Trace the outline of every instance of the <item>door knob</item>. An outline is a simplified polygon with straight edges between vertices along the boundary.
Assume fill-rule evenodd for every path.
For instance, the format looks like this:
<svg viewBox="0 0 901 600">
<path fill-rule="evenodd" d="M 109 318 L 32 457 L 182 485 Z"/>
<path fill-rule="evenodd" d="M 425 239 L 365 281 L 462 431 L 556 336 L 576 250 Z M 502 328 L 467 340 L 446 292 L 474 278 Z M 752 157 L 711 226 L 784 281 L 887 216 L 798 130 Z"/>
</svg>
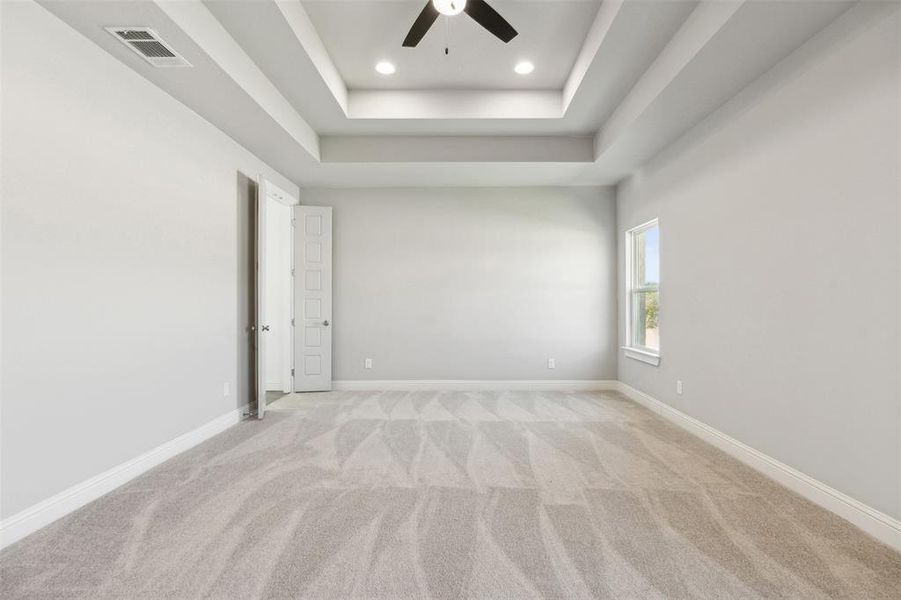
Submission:
<svg viewBox="0 0 901 600">
<path fill-rule="evenodd" d="M 330 323 L 328 320 L 324 320 L 322 324 L 327 327 L 331 324 Z"/>
<path fill-rule="evenodd" d="M 261 329 L 262 331 L 266 332 L 270 330 L 270 326 L 268 325 L 263 325 Z"/>
</svg>

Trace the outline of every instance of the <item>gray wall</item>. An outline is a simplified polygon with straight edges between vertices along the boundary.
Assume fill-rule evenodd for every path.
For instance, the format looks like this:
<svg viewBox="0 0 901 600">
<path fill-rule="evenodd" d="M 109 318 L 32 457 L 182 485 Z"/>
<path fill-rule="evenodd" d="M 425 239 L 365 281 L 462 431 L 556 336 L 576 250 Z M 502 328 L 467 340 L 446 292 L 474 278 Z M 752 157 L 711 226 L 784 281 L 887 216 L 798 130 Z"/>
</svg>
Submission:
<svg viewBox="0 0 901 600">
<path fill-rule="evenodd" d="M 901 408 L 899 389 L 899 249 L 899 222 L 901 149 L 899 24 L 897 16 L 833 39 L 827 51 L 817 50 L 818 39 L 730 104 L 691 135 L 618 188 L 618 229 L 622 248 L 622 231 L 656 216 L 660 219 L 662 256 L 660 321 L 662 361 L 658 369 L 620 356 L 620 380 L 892 516 L 899 517 L 899 419 Z M 676 379 L 684 380 L 684 395 L 675 395 Z"/>
<path fill-rule="evenodd" d="M 615 379 L 615 201 L 611 188 L 564 188 L 302 189 L 302 204 L 334 206 L 334 377 L 339 380 L 454 379 L 494 380 Z M 373 358 L 373 370 L 363 369 L 365 357 Z M 547 358 L 556 358 L 556 370 L 547 369 Z"/>
<path fill-rule="evenodd" d="M 249 396 L 249 352 L 245 330 L 252 306 L 248 305 L 250 210 L 255 178 L 262 171 L 287 190 L 297 189 L 205 121 L 33 3 L 4 3 L 2 26 L 2 390 L 2 517 L 6 517 L 246 404 Z M 224 397 L 224 383 L 231 386 L 231 396 Z"/>
</svg>

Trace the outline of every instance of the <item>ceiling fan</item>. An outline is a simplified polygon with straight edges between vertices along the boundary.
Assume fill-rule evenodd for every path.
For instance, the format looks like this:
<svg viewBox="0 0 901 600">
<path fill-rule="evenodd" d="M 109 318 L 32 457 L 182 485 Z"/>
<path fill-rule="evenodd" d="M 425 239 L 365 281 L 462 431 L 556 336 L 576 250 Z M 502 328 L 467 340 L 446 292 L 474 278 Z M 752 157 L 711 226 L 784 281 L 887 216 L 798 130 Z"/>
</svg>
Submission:
<svg viewBox="0 0 901 600">
<path fill-rule="evenodd" d="M 416 47 L 440 15 L 454 16 L 464 12 L 491 33 L 506 43 L 517 36 L 517 31 L 484 0 L 428 0 L 425 6 L 413 24 L 403 43 L 403 47 Z"/>
</svg>

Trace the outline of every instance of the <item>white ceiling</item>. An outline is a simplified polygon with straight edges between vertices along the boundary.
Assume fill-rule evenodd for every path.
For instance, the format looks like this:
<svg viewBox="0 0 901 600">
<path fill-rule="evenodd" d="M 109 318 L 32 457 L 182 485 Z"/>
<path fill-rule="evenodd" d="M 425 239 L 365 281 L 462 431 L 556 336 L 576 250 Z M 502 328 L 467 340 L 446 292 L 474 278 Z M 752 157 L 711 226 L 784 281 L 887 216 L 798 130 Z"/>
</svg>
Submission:
<svg viewBox="0 0 901 600">
<path fill-rule="evenodd" d="M 518 90 L 535 89 L 524 86 L 510 91 L 512 101 L 504 102 L 489 94 L 493 89 L 482 89 L 480 96 L 464 95 L 464 101 L 500 107 L 499 114 L 471 119 L 419 118 L 348 118 L 306 55 L 301 43 L 274 2 L 249 2 L 245 0 L 209 0 L 205 5 L 227 31 L 254 60 L 261 70 L 321 135 L 544 135 L 593 136 L 601 123 L 660 52 L 696 6 L 696 0 L 634 0 L 617 13 L 616 25 L 605 34 L 609 50 L 596 55 L 570 108 L 561 114 L 561 84 L 551 89 L 556 118 L 513 118 L 511 107 L 525 107 L 522 95 L 512 95 Z M 494 4 L 506 14 L 507 6 L 553 9 L 562 14 L 573 14 L 575 7 L 589 8 L 592 15 L 584 25 L 586 31 L 590 28 L 600 3 L 570 2 L 564 0 L 507 2 Z M 340 16 L 343 6 L 361 3 L 336 0 L 320 1 L 302 3 L 326 50 L 333 44 L 320 30 L 309 6 L 323 4 Z M 429 98 L 409 101 L 415 91 L 435 92 L 435 89 L 400 86 L 404 94 L 398 98 L 388 97 L 385 102 L 393 107 L 424 105 Z M 398 53 L 412 52 L 425 67 L 444 62 L 443 50 L 430 56 L 420 53 L 425 41 L 415 49 L 404 48 L 394 39 Z M 362 51 L 356 60 L 378 81 L 373 65 L 379 55 L 376 51 Z M 538 66 L 532 76 L 524 77 L 514 74 L 508 60 L 501 69 L 514 81 L 528 82 L 544 68 L 542 61 L 532 59 Z M 362 4 L 372 7 L 388 6 L 421 7 L 420 3 L 406 0 L 387 2 L 371 0 Z M 471 83 L 457 90 L 437 90 L 438 98 L 452 102 L 462 90 L 472 90 L 475 86 Z M 474 36 L 491 48 L 503 50 L 507 45 L 477 31 Z M 574 58 L 558 73 L 557 78 L 564 82 L 572 72 Z M 584 46 L 586 33 L 570 43 L 576 54 Z M 531 33 L 520 29 L 520 35 L 509 44 L 525 43 Z M 352 90 L 345 74 L 334 60 L 344 84 Z M 359 98 L 368 90 L 391 90 L 383 88 L 357 88 Z M 400 71 L 389 79 L 403 75 Z M 483 57 L 474 61 L 478 66 Z"/>
<path fill-rule="evenodd" d="M 425 4 L 425 0 L 396 0 L 391 2 L 316 0 L 305 0 L 302 4 L 349 89 L 562 89 L 597 12 L 601 0 L 561 0 L 550 2 L 496 0 L 490 4 L 520 33 L 506 45 L 464 14 L 453 17 L 440 17 L 416 48 L 405 48 L 400 44 Z M 374 63 L 386 59 L 397 66 L 397 73 L 387 77 L 374 72 Z M 535 71 L 529 76 L 517 75 L 512 68 L 519 60 L 529 60 L 536 66 Z M 450 54 L 444 53 L 446 42 Z"/>
<path fill-rule="evenodd" d="M 791 0 L 576 0 L 495 0 L 492 4 L 520 33 L 506 46 L 462 15 L 451 21 L 451 56 L 443 56 L 443 29 L 438 22 L 416 50 L 400 46 L 423 1 L 293 0 L 139 0 L 112 2 L 39 0 L 46 8 L 133 69 L 201 115 L 301 186 L 512 185 L 582 185 L 615 183 L 721 109 L 732 97 L 762 93 L 766 86 L 751 85 L 776 65 L 803 59 L 803 44 L 834 45 L 879 12 L 898 8 L 892 3 Z M 107 25 L 152 26 L 195 66 L 190 69 L 154 69 L 102 30 Z M 372 67 L 380 58 L 395 61 L 399 70 L 391 79 L 375 74 Z M 536 73 L 527 77 L 512 74 L 512 64 L 524 57 L 536 63 Z"/>
</svg>

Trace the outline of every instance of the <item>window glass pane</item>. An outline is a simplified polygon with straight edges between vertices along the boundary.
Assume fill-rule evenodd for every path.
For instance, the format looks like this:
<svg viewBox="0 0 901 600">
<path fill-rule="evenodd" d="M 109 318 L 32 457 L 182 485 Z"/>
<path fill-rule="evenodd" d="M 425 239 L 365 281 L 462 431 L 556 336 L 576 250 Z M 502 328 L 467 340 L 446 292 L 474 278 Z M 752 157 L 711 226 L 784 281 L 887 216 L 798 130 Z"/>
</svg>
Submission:
<svg viewBox="0 0 901 600">
<path fill-rule="evenodd" d="M 657 291 L 651 292 L 632 292 L 632 322 L 631 326 L 632 336 L 632 346 L 659 350 L 659 338 L 658 315 L 659 307 Z"/>
<path fill-rule="evenodd" d="M 655 225 L 635 235 L 635 273 L 636 277 L 635 282 L 636 287 L 656 286 L 659 282 L 659 227 Z"/>
</svg>

